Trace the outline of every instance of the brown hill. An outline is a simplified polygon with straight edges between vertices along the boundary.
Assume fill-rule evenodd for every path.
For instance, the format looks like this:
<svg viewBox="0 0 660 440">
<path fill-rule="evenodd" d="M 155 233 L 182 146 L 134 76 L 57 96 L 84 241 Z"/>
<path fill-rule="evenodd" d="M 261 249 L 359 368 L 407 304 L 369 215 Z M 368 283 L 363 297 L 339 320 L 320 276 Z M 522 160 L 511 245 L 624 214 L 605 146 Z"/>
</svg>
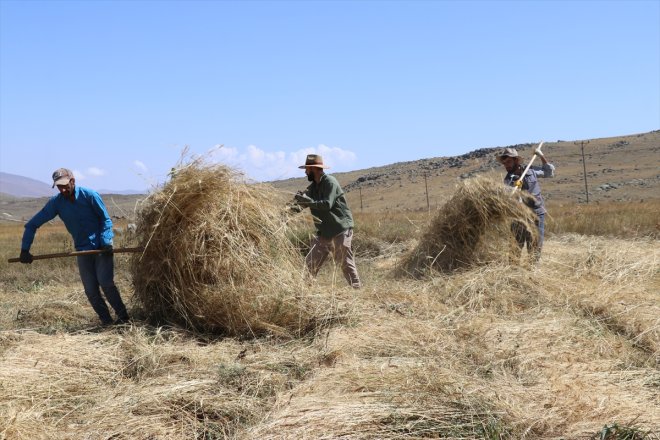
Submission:
<svg viewBox="0 0 660 440">
<path fill-rule="evenodd" d="M 428 186 L 428 204 L 433 209 L 446 201 L 458 181 L 482 173 L 494 173 L 503 177 L 503 168 L 495 159 L 494 154 L 503 147 L 479 149 L 460 156 L 430 158 L 367 169 L 335 174 L 347 193 L 349 201 L 354 211 L 379 211 L 391 209 L 416 210 L 427 208 L 426 190 Z M 660 129 L 653 132 L 624 136 L 585 140 L 584 149 L 590 202 L 621 201 L 635 201 L 660 197 Z M 542 185 L 546 199 L 559 203 L 582 203 L 586 201 L 581 146 L 573 141 L 545 142 L 543 149 L 547 157 L 556 167 L 555 179 L 543 180 Z M 273 182 L 275 187 L 285 192 L 293 192 L 305 188 L 309 182 L 304 177 Z M 523 157 L 530 158 L 536 143 L 505 146 L 516 148 Z"/>
<path fill-rule="evenodd" d="M 442 156 L 335 174 L 346 192 L 352 209 L 357 212 L 375 212 L 393 209 L 400 210 L 427 210 L 427 187 L 428 191 L 428 205 L 432 209 L 442 205 L 453 192 L 457 182 L 480 173 L 492 173 L 503 177 L 503 169 L 493 156 L 502 147 L 483 148 L 458 156 L 446 157 Z M 610 201 L 634 201 L 660 198 L 660 129 L 652 132 L 616 137 L 586 140 L 584 147 L 590 202 L 595 203 Z M 581 146 L 571 141 L 545 142 L 543 149 L 547 157 L 556 167 L 556 178 L 542 181 L 545 198 L 551 203 L 584 203 L 586 199 Z M 47 198 L 16 198 L 5 196 L 0 198 L 0 220 L 27 220 L 43 206 Z M 114 217 L 130 219 L 134 217 L 136 206 L 146 195 L 121 195 L 103 194 L 109 213 Z M 281 190 L 284 197 L 290 197 L 293 192 L 306 188 L 308 181 L 303 177 L 270 182 L 277 189 Z M 537 144 L 530 143 L 506 146 L 516 148 L 523 157 L 531 157 L 531 152 Z"/>
</svg>

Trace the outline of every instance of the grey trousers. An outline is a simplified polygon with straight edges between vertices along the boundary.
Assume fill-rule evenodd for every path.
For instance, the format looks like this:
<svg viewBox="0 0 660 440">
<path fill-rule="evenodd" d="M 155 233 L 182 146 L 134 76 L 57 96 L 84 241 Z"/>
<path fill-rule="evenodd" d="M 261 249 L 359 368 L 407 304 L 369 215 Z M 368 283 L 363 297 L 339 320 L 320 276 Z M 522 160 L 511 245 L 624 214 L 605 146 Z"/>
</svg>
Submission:
<svg viewBox="0 0 660 440">
<path fill-rule="evenodd" d="M 343 274 L 351 287 L 358 289 L 362 286 L 355 263 L 352 248 L 353 229 L 349 229 L 331 238 L 326 238 L 319 236 L 314 237 L 310 251 L 306 257 L 306 263 L 311 275 L 316 276 L 322 266 L 331 252 L 332 252 L 335 262 L 340 262 Z"/>
</svg>

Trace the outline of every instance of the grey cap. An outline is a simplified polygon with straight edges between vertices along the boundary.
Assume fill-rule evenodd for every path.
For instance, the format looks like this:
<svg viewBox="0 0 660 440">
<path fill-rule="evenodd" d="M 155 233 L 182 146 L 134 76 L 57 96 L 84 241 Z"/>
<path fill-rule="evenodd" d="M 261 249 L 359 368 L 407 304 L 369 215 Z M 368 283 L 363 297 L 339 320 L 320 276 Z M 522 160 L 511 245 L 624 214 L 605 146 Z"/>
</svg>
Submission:
<svg viewBox="0 0 660 440">
<path fill-rule="evenodd" d="M 512 158 L 519 157 L 519 155 L 516 149 L 512 148 L 505 148 L 500 152 L 496 154 L 496 158 L 501 164 L 505 158 L 510 157 Z"/>
<path fill-rule="evenodd" d="M 72 178 L 74 178 L 73 172 L 71 170 L 64 168 L 60 168 L 54 171 L 52 175 L 53 183 L 52 187 L 54 188 L 57 185 L 65 185 L 69 183 Z"/>
</svg>

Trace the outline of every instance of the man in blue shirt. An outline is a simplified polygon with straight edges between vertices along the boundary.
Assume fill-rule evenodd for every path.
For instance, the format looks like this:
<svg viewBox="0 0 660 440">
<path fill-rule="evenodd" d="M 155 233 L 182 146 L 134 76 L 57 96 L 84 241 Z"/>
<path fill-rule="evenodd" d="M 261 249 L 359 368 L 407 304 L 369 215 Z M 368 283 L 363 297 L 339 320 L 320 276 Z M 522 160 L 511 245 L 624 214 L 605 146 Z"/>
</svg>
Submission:
<svg viewBox="0 0 660 440">
<path fill-rule="evenodd" d="M 554 177 L 555 167 L 547 161 L 540 149 L 536 149 L 534 153 L 541 158 L 542 163 L 542 167 L 530 167 L 527 172 L 522 178 L 520 188 L 528 193 L 532 196 L 526 200 L 526 204 L 534 211 L 537 217 L 536 222 L 538 230 L 538 240 L 533 240 L 532 234 L 519 223 L 512 223 L 512 230 L 515 236 L 520 251 L 526 243 L 528 252 L 529 252 L 535 261 L 539 261 L 544 239 L 545 214 L 547 213 L 543 197 L 541 193 L 541 187 L 538 179 Z M 525 167 L 521 162 L 518 152 L 513 148 L 506 148 L 496 155 L 497 160 L 505 167 L 507 173 L 504 179 L 505 184 L 515 187 L 518 180 L 520 180 Z"/>
<path fill-rule="evenodd" d="M 103 249 L 101 254 L 82 255 L 76 257 L 85 293 L 92 307 L 99 317 L 103 325 L 113 324 L 112 317 L 100 290 L 102 289 L 105 297 L 116 313 L 117 318 L 115 324 L 127 323 L 129 319 L 128 313 L 114 282 L 114 264 L 112 250 L 113 238 L 112 223 L 101 197 L 96 191 L 75 185 L 75 177 L 69 169 L 61 168 L 52 173 L 53 187 L 57 186 L 60 195 L 52 197 L 38 213 L 26 223 L 22 241 L 20 259 L 21 263 L 32 264 L 33 258 L 29 251 L 38 228 L 58 215 L 73 238 L 76 251 Z"/>
</svg>

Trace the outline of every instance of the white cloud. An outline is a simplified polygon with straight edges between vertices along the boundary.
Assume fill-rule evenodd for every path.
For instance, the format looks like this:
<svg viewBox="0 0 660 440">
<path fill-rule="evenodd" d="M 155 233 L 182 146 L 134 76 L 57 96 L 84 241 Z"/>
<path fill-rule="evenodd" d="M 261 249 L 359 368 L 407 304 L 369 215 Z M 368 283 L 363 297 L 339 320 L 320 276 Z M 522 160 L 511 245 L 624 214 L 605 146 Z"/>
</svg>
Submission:
<svg viewBox="0 0 660 440">
<path fill-rule="evenodd" d="M 87 177 L 85 174 L 80 171 L 76 169 L 73 169 L 72 171 L 76 180 L 77 181 L 81 181 L 86 179 Z"/>
<path fill-rule="evenodd" d="M 138 168 L 141 172 L 147 172 L 148 170 L 147 166 L 142 162 L 139 160 L 135 160 L 133 163 L 137 169 Z"/>
<path fill-rule="evenodd" d="M 247 148 L 247 153 L 248 159 L 252 161 L 252 163 L 257 165 L 262 166 L 264 162 L 264 160 L 268 155 L 266 152 L 253 145 L 249 145 Z"/>
<path fill-rule="evenodd" d="M 304 164 L 307 154 L 321 154 L 324 159 L 324 163 L 332 168 L 332 171 L 348 171 L 356 164 L 357 157 L 354 152 L 337 147 L 329 147 L 322 144 L 315 148 L 309 147 L 290 152 L 282 151 L 267 151 L 254 145 L 249 145 L 243 150 L 233 147 L 222 147 L 215 151 L 213 157 L 219 162 L 241 170 L 246 173 L 249 178 L 259 181 L 275 180 L 303 176 L 303 172 L 297 167 Z"/>
<path fill-rule="evenodd" d="M 105 175 L 106 173 L 105 171 L 99 168 L 95 167 L 90 167 L 87 169 L 87 173 L 91 176 L 97 177 Z"/>
<path fill-rule="evenodd" d="M 314 153 L 322 155 L 326 164 L 332 167 L 339 167 L 343 170 L 347 170 L 346 167 L 354 165 L 356 163 L 357 157 L 354 152 L 336 147 L 331 147 L 321 144 Z"/>
<path fill-rule="evenodd" d="M 236 162 L 240 155 L 238 149 L 231 147 L 226 147 L 222 145 L 216 145 L 211 151 L 211 156 L 219 162 L 224 163 L 231 166 L 236 166 Z"/>
</svg>

